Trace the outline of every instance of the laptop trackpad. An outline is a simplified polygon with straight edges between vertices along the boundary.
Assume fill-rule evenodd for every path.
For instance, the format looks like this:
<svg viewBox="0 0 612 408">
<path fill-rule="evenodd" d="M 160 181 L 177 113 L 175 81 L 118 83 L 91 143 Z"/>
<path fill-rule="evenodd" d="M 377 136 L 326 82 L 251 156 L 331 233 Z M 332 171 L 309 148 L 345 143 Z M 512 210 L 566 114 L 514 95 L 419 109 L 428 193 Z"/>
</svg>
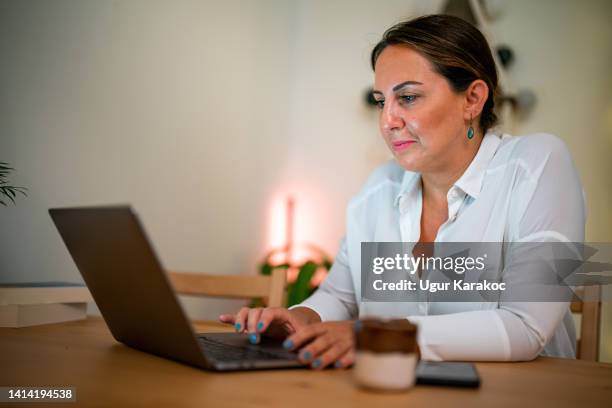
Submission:
<svg viewBox="0 0 612 408">
<path fill-rule="evenodd" d="M 244 333 L 197 333 L 197 337 L 204 338 L 226 344 L 234 346 L 251 348 L 255 347 L 248 341 L 248 334 Z M 282 346 L 283 339 L 277 339 L 264 336 L 261 336 L 261 341 L 255 346 L 259 349 L 266 351 L 270 351 L 288 353 Z"/>
</svg>

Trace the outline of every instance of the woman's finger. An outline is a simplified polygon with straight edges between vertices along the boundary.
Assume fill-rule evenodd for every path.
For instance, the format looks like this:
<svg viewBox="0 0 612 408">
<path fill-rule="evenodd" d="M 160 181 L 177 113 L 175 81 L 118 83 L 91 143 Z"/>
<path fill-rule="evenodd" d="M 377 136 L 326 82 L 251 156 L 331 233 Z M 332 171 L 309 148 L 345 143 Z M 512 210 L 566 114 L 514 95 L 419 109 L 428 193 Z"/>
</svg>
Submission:
<svg viewBox="0 0 612 408">
<path fill-rule="evenodd" d="M 329 347 L 318 356 L 313 362 L 311 366 L 316 369 L 322 369 L 330 365 L 332 365 L 342 357 L 346 353 L 351 349 L 351 343 L 347 341 L 336 339 L 336 341 Z"/>
<path fill-rule="evenodd" d="M 234 323 L 235 331 L 239 333 L 244 332 L 246 328 L 246 326 L 245 322 L 247 318 L 250 309 L 247 307 L 242 307 L 239 311 L 235 316 Z"/>
<path fill-rule="evenodd" d="M 283 344 L 284 347 L 289 350 L 295 350 L 301 348 L 305 344 L 312 340 L 313 338 L 323 334 L 327 331 L 327 329 L 324 323 L 320 323 L 316 324 L 312 324 L 304 326 L 298 328 L 296 332 L 287 338 Z"/>
<path fill-rule="evenodd" d="M 248 315 L 246 325 L 247 330 L 249 334 L 249 341 L 251 344 L 255 344 L 259 343 L 260 336 L 257 332 L 256 328 L 260 318 L 263 308 L 253 308 L 248 310 Z"/>
<path fill-rule="evenodd" d="M 265 333 L 273 336 L 278 335 L 286 336 L 295 332 L 300 327 L 303 325 L 288 309 L 282 308 L 264 308 L 260 316 L 259 321 L 256 326 L 256 331 L 259 333 Z"/>
<path fill-rule="evenodd" d="M 256 325 L 256 331 L 261 332 L 266 331 L 271 323 L 276 320 L 283 320 L 283 316 L 282 309 L 278 308 L 265 308 L 260 315 L 259 320 Z"/>
<path fill-rule="evenodd" d="M 300 351 L 299 357 L 302 362 L 310 362 L 313 368 L 320 368 L 323 362 L 320 358 L 328 349 L 334 346 L 337 340 L 333 334 L 329 331 L 313 339 L 310 343 L 303 347 Z"/>
<path fill-rule="evenodd" d="M 233 324 L 235 320 L 235 316 L 230 314 L 223 314 L 219 316 L 219 321 L 223 323 Z"/>
<path fill-rule="evenodd" d="M 339 358 L 334 362 L 334 367 L 337 369 L 345 369 L 350 367 L 354 364 L 355 356 L 355 352 L 353 348 L 349 346 L 349 350 L 347 351 Z"/>
<path fill-rule="evenodd" d="M 260 315 L 259 320 L 256 325 L 256 333 L 262 333 L 267 331 L 272 323 L 278 323 L 279 326 L 283 327 L 285 323 L 286 323 L 292 319 L 291 315 L 287 309 L 279 308 L 265 308 Z M 273 334 L 272 332 L 267 334 Z"/>
</svg>

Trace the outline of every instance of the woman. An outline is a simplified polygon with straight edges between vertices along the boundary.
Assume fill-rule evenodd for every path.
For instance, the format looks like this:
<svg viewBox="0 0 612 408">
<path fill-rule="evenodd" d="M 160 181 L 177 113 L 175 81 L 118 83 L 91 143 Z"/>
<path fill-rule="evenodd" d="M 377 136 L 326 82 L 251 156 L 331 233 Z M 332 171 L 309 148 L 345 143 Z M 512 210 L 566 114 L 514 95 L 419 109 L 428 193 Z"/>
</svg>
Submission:
<svg viewBox="0 0 612 408">
<path fill-rule="evenodd" d="M 360 193 L 353 198 L 347 207 L 347 230 L 334 264 L 327 278 L 310 298 L 289 310 L 282 308 L 243 308 L 235 315 L 221 315 L 220 321 L 234 324 L 237 331 L 250 333 L 251 342 L 257 342 L 262 334 L 286 336 L 285 347 L 298 352 L 301 359 L 317 369 L 332 366 L 338 368 L 350 366 L 354 359 L 353 320 L 361 316 L 404 317 L 418 324 L 421 358 L 432 360 L 531 360 L 540 354 L 568 357 L 575 356 L 575 331 L 567 302 L 428 303 L 415 298 L 407 302 L 387 303 L 363 302 L 360 297 L 360 243 L 365 241 L 440 242 L 511 242 L 535 240 L 582 242 L 584 238 L 585 212 L 581 183 L 565 145 L 554 136 L 542 134 L 520 137 L 500 136 L 488 131 L 497 121 L 494 111 L 497 78 L 495 64 L 486 40 L 476 28 L 459 18 L 442 15 L 431 15 L 401 23 L 388 30 L 372 52 L 371 60 L 375 75 L 374 97 L 380 109 L 380 132 L 396 159 L 375 170 Z M 521 269 L 506 265 L 502 280 L 520 276 Z"/>
</svg>

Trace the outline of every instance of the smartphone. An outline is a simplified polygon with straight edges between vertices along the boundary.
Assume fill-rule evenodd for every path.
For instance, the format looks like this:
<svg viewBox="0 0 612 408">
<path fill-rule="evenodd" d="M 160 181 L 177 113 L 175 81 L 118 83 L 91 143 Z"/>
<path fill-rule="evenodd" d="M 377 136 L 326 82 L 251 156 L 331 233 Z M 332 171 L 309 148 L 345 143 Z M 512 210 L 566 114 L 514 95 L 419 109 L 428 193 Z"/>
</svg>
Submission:
<svg viewBox="0 0 612 408">
<path fill-rule="evenodd" d="M 476 388 L 480 386 L 480 378 L 475 366 L 471 363 L 459 362 L 435 362 L 421 361 L 417 367 L 416 372 L 417 380 L 417 384 L 437 385 L 448 386 Z"/>
</svg>

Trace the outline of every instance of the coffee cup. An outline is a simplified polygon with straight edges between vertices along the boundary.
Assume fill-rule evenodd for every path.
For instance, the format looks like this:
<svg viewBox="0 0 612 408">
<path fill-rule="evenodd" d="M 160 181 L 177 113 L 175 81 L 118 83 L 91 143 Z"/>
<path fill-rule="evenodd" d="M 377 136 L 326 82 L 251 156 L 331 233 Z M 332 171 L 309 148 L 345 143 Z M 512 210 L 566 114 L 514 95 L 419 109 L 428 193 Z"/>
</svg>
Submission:
<svg viewBox="0 0 612 408">
<path fill-rule="evenodd" d="M 416 368 L 419 358 L 417 339 L 417 326 L 404 319 L 383 320 L 379 319 L 364 319 L 356 322 L 355 328 L 356 354 L 353 372 L 354 380 L 359 386 L 371 389 L 397 391 L 410 389 L 414 385 Z"/>
</svg>

